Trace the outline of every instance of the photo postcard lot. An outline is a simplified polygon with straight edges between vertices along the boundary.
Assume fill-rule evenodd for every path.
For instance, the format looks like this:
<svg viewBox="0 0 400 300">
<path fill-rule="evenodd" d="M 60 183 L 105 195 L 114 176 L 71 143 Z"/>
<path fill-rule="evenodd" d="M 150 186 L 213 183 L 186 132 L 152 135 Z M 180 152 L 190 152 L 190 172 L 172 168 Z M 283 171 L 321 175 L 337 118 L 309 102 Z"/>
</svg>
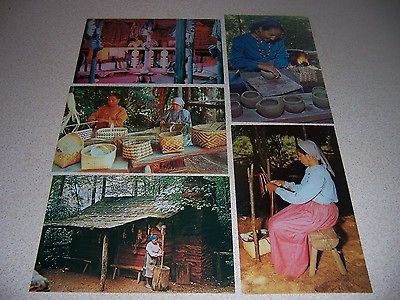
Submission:
<svg viewBox="0 0 400 300">
<path fill-rule="evenodd" d="M 91 19 L 86 22 L 73 82 L 68 93 L 54 158 L 52 183 L 30 290 L 64 292 L 180 293 L 280 294 L 298 293 L 363 293 L 372 292 L 334 128 L 333 118 L 308 18 L 297 16 L 268 16 L 226 15 L 223 19 Z M 232 236 L 232 223 L 237 229 Z"/>
</svg>

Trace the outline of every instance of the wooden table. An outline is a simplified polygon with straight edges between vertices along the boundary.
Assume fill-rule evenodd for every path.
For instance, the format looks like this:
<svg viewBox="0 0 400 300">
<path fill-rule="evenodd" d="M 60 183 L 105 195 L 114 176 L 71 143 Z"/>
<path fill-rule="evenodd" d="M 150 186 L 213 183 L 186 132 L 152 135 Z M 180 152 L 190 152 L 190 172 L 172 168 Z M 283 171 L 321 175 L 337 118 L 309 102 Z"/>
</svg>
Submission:
<svg viewBox="0 0 400 300">
<path fill-rule="evenodd" d="M 65 168 L 61 168 L 53 164 L 52 171 L 56 173 L 81 172 L 90 173 L 98 172 L 105 173 L 143 173 L 146 166 L 150 166 L 152 173 L 193 173 L 216 174 L 228 174 L 227 159 L 227 146 L 222 146 L 209 149 L 193 146 L 186 146 L 183 152 L 164 154 L 157 150 L 154 151 L 152 155 L 148 156 L 136 161 L 124 159 L 120 156 L 117 156 L 113 164 L 112 168 L 108 169 L 88 170 L 81 170 L 80 162 Z"/>
<path fill-rule="evenodd" d="M 324 110 L 314 106 L 311 93 L 305 93 L 301 94 L 292 94 L 302 98 L 306 106 L 304 111 L 300 113 L 296 114 L 285 111 L 283 113 L 280 117 L 276 118 L 267 118 L 257 113 L 256 109 L 250 109 L 243 107 L 243 114 L 240 116 L 232 119 L 233 122 L 252 122 L 275 123 L 277 122 L 282 123 L 317 123 L 332 124 L 333 122 L 331 110 L 329 109 Z M 283 96 L 279 97 L 282 98 Z"/>
</svg>

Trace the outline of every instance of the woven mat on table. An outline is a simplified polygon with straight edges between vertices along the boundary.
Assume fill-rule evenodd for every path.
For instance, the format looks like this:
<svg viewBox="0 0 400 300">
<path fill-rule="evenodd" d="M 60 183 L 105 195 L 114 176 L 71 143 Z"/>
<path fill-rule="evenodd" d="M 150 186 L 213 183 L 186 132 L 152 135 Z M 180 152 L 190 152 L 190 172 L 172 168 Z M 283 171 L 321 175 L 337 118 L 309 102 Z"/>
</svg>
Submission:
<svg viewBox="0 0 400 300">
<path fill-rule="evenodd" d="M 268 80 L 260 75 L 256 77 L 250 77 L 246 79 L 248 84 L 249 84 L 263 96 L 266 97 L 281 95 L 301 89 L 303 87 L 288 77 L 283 74 L 280 78 L 276 79 L 272 79 Z"/>
</svg>

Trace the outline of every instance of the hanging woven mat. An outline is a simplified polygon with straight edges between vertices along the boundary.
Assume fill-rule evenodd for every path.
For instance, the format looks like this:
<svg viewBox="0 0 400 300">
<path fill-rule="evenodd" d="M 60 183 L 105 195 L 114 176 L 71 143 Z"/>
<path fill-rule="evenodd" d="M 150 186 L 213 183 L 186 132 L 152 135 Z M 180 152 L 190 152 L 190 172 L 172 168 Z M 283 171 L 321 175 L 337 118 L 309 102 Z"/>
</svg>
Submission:
<svg viewBox="0 0 400 300">
<path fill-rule="evenodd" d="M 197 125 L 193 127 L 191 135 L 193 144 L 197 145 L 203 148 L 212 148 L 220 146 L 225 146 L 227 143 L 226 138 L 226 134 L 225 123 L 221 122 L 209 124 L 203 124 Z"/>
<path fill-rule="evenodd" d="M 123 158 L 133 160 L 138 160 L 142 158 L 153 154 L 153 150 L 152 149 L 150 140 L 144 141 L 146 140 L 130 140 L 123 142 L 123 148 L 122 150 Z"/>
<path fill-rule="evenodd" d="M 82 139 L 79 134 L 75 133 L 69 133 L 60 139 L 57 143 L 56 151 L 54 159 L 54 164 L 62 168 L 66 167 L 79 162 L 81 158 L 81 150 L 83 149 L 84 143 Z"/>
<path fill-rule="evenodd" d="M 159 134 L 159 141 L 161 149 L 161 152 L 164 154 L 168 153 L 181 152 L 184 150 L 183 134 L 179 132 L 165 132 Z"/>
<path fill-rule="evenodd" d="M 121 137 L 127 135 L 128 131 L 128 129 L 123 127 L 115 127 L 113 128 L 102 128 L 97 130 L 96 134 L 96 138 L 101 139 L 107 140 L 111 140 L 115 138 L 116 137 Z"/>
</svg>

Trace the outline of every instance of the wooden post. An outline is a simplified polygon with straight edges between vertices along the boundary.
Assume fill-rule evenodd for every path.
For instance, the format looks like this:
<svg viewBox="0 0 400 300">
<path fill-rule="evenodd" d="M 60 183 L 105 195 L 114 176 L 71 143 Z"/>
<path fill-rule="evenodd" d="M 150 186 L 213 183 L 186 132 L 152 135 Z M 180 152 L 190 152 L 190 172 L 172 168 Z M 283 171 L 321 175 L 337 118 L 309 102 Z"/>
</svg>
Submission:
<svg viewBox="0 0 400 300">
<path fill-rule="evenodd" d="M 194 20 L 191 19 L 187 20 L 186 33 L 186 34 L 187 56 L 187 69 L 186 67 L 187 73 L 187 83 L 193 83 L 193 63 L 194 47 L 195 29 L 196 25 Z"/>
<path fill-rule="evenodd" d="M 101 276 L 100 281 L 101 291 L 104 291 L 106 278 L 107 274 L 108 253 L 108 235 L 109 234 L 105 233 L 103 239 L 102 255 L 101 266 Z"/>
<path fill-rule="evenodd" d="M 165 241 L 165 235 L 166 225 L 162 225 L 161 228 L 162 245 L 160 246 L 162 246 L 161 251 L 162 251 L 161 262 L 161 269 L 163 268 L 164 258 Z"/>
<path fill-rule="evenodd" d="M 275 212 L 275 196 L 274 192 L 269 192 L 270 202 L 270 206 L 269 217 L 273 216 Z M 269 179 L 270 181 L 271 179 L 271 172 L 270 159 L 267 159 L 267 175 Z"/>
<path fill-rule="evenodd" d="M 251 213 L 251 220 L 253 235 L 253 239 L 255 247 L 255 252 L 256 258 L 259 262 L 260 260 L 260 256 L 258 239 L 256 227 L 255 208 L 254 200 L 253 183 L 253 177 L 254 173 L 253 172 L 254 166 L 252 163 L 251 165 L 247 170 L 250 197 Z"/>
<path fill-rule="evenodd" d="M 185 46 L 186 20 L 182 19 L 178 19 L 176 22 L 176 37 L 175 70 L 175 78 L 174 83 L 180 84 L 181 83 L 186 83 L 184 82 L 185 76 Z"/>
</svg>

